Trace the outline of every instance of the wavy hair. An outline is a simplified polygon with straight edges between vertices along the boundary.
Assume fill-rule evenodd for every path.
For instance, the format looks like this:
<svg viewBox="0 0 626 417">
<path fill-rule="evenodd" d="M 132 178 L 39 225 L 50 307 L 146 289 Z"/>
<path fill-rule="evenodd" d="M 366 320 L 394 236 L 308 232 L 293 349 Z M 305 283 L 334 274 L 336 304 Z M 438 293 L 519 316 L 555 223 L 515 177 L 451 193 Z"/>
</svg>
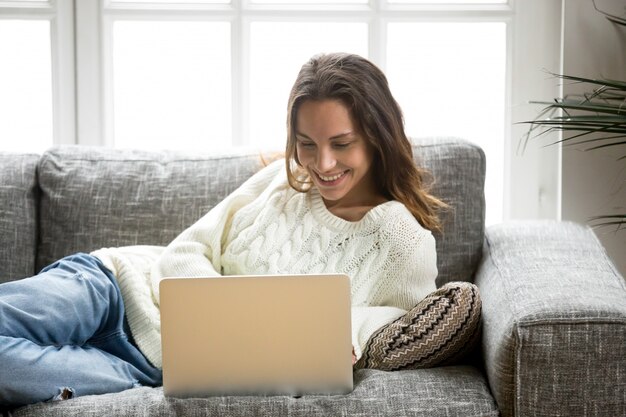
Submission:
<svg viewBox="0 0 626 417">
<path fill-rule="evenodd" d="M 298 191 L 305 192 L 310 188 L 311 182 L 298 159 L 296 148 L 296 123 L 298 111 L 302 103 L 308 100 L 320 101 L 329 99 L 340 100 L 349 110 L 360 131 L 374 150 L 374 160 L 372 168 L 376 170 L 374 177 L 380 192 L 387 198 L 402 202 L 422 226 L 432 231 L 442 232 L 442 225 L 439 218 L 439 212 L 448 207 L 445 203 L 430 194 L 425 182 L 427 171 L 417 166 L 413 157 L 412 146 L 405 133 L 402 111 L 392 95 L 385 75 L 379 68 L 369 61 L 357 55 L 341 53 L 316 55 L 303 65 L 291 90 L 288 104 L 286 158 L 287 172 L 290 185 Z"/>
</svg>

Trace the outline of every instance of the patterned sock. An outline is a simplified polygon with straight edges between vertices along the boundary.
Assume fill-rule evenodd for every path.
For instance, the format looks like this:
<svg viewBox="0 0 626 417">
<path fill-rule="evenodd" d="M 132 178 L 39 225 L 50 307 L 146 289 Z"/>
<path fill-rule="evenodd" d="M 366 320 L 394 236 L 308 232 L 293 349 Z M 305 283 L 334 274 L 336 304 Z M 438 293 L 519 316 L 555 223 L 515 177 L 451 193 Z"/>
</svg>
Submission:
<svg viewBox="0 0 626 417">
<path fill-rule="evenodd" d="M 405 315 L 378 330 L 369 340 L 363 355 L 355 365 L 355 369 L 372 368 L 389 371 L 395 370 L 425 368 L 452 363 L 460 359 L 474 347 L 480 336 L 481 302 L 477 286 L 466 282 L 452 282 L 444 285 L 427 296 Z"/>
</svg>

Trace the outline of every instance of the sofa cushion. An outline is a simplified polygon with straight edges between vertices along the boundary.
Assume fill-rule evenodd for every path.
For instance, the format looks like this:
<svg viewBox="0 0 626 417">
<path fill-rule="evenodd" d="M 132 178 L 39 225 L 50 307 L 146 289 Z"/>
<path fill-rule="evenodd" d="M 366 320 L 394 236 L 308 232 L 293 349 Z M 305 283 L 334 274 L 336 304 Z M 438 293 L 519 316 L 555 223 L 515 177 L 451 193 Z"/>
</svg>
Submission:
<svg viewBox="0 0 626 417">
<path fill-rule="evenodd" d="M 430 171 L 434 180 L 431 193 L 449 204 L 450 210 L 442 214 L 444 231 L 442 235 L 435 234 L 438 258 L 437 263 L 439 273 L 437 279 L 438 288 L 447 282 L 460 281 L 473 281 L 473 277 L 482 256 L 485 222 L 484 182 L 486 166 L 485 156 L 481 148 L 473 143 L 457 138 L 422 138 L 414 140 L 414 155 L 417 163 Z"/>
<path fill-rule="evenodd" d="M 165 245 L 205 213 L 261 167 L 260 153 L 240 153 L 221 156 L 191 153 L 153 152 L 69 146 L 54 148 L 44 154 L 39 165 L 39 180 L 42 191 L 41 206 L 41 241 L 38 253 L 37 264 L 40 268 L 66 255 L 79 251 L 89 252 L 98 248 L 140 244 Z M 414 139 L 414 154 L 418 163 L 430 171 L 435 179 L 432 192 L 450 205 L 453 209 L 444 214 L 444 234 L 436 236 L 439 275 L 437 279 L 438 287 L 450 281 L 471 281 L 481 256 L 484 231 L 484 192 L 485 157 L 479 147 L 461 139 L 449 138 Z"/>
<path fill-rule="evenodd" d="M 389 371 L 426 368 L 456 363 L 474 351 L 480 338 L 481 302 L 477 287 L 473 284 L 465 282 L 455 282 L 446 284 L 428 295 L 406 314 L 378 330 L 372 335 L 362 356 L 356 364 L 355 369 L 371 368 Z"/>
<path fill-rule="evenodd" d="M 36 167 L 39 156 L 34 154 L 0 153 L 0 283 L 30 276 L 35 273 L 35 260 L 37 237 L 37 226 L 38 190 L 36 176 Z"/>
<path fill-rule="evenodd" d="M 444 417 L 499 416 L 498 412 L 483 374 L 471 366 L 456 366 L 406 371 L 388 372 L 366 369 L 355 372 L 355 389 L 350 395 L 322 396 L 317 395 L 297 397 L 284 396 L 252 397 L 248 396 L 181 399 L 165 398 L 161 388 L 137 388 L 115 394 L 82 397 L 60 402 L 27 406 L 14 411 L 12 417 L 47 417 L 134 416 L 287 416 L 364 416 L 371 417 L 382 416 L 389 417 L 415 416 Z"/>
<path fill-rule="evenodd" d="M 491 226 L 487 229 L 485 251 L 476 280 L 483 298 L 483 356 L 492 391 L 500 404 L 502 416 L 531 415 L 563 415 L 626 416 L 626 283 L 609 259 L 605 250 L 591 229 L 577 223 L 540 220 L 517 220 Z"/>
<path fill-rule="evenodd" d="M 40 245 L 36 264 L 41 267 L 77 251 L 89 252 L 100 248 L 142 244 L 151 245 L 166 245 L 181 232 L 197 220 L 261 167 L 260 153 L 243 153 L 224 155 L 220 157 L 186 153 L 137 151 L 90 147 L 66 146 L 54 148 L 44 153 L 39 164 L 39 181 L 42 192 Z"/>
</svg>

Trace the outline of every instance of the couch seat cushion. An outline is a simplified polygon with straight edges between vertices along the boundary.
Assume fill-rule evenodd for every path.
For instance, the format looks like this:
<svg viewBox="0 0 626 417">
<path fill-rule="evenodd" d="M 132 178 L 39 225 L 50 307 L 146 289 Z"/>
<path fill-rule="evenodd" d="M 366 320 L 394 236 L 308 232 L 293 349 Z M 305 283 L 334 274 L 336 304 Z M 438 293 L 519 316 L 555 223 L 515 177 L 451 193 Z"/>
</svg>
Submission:
<svg viewBox="0 0 626 417">
<path fill-rule="evenodd" d="M 66 417 L 113 416 L 303 416 L 311 417 L 316 416 L 424 416 L 435 417 L 499 416 L 498 411 L 483 374 L 473 366 L 465 365 L 416 370 L 392 372 L 364 369 L 355 372 L 355 389 L 351 394 L 335 396 L 305 396 L 298 398 L 287 396 L 252 397 L 248 396 L 180 399 L 163 397 L 162 388 L 137 388 L 115 394 L 82 397 L 59 402 L 38 404 L 18 409 L 13 412 L 13 417 L 62 416 Z"/>
</svg>

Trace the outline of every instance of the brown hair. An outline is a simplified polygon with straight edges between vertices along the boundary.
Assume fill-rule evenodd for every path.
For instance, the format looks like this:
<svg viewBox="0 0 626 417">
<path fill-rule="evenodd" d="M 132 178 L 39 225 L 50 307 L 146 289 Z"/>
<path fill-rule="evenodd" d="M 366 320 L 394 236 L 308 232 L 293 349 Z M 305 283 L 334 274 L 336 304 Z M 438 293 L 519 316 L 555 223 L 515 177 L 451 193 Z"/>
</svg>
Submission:
<svg viewBox="0 0 626 417">
<path fill-rule="evenodd" d="M 438 215 L 439 211 L 447 207 L 445 203 L 429 194 L 423 181 L 428 172 L 416 165 L 413 158 L 412 146 L 404 131 L 404 123 L 401 109 L 391 94 L 386 77 L 381 70 L 369 61 L 357 55 L 341 53 L 315 55 L 302 66 L 290 94 L 288 105 L 287 128 L 286 162 L 289 183 L 294 189 L 303 192 L 309 189 L 311 182 L 301 168 L 296 151 L 296 118 L 300 105 L 307 100 L 337 99 L 349 108 L 357 126 L 373 149 L 375 154 L 373 168 L 378 175 L 374 175 L 379 191 L 388 199 L 394 199 L 403 203 L 422 226 L 432 231 L 441 232 L 442 227 Z"/>
</svg>

